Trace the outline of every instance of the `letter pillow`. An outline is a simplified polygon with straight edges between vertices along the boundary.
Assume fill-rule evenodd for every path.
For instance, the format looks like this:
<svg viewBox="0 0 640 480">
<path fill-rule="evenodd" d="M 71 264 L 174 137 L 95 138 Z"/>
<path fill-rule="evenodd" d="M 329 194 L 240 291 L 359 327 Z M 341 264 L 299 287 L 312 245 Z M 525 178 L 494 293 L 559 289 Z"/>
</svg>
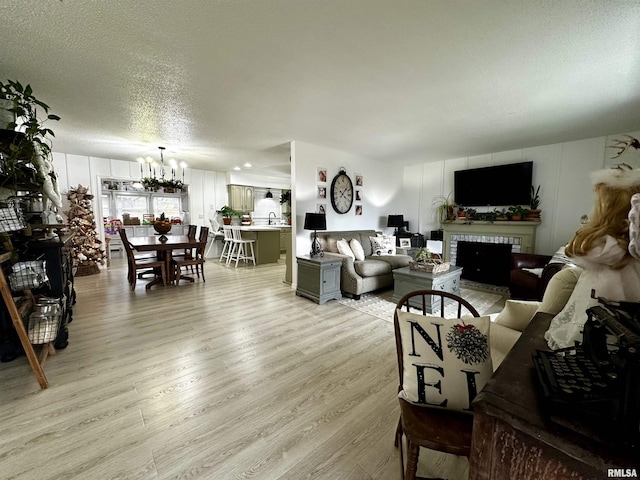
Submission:
<svg viewBox="0 0 640 480">
<path fill-rule="evenodd" d="M 398 311 L 399 328 L 401 337 L 403 368 L 403 386 L 398 396 L 411 403 L 422 406 L 443 408 L 472 414 L 471 402 L 493 374 L 493 368 L 490 353 L 489 337 L 490 317 L 464 317 L 460 319 L 449 319 L 433 316 L 426 316 Z"/>
<path fill-rule="evenodd" d="M 378 236 L 376 237 L 369 237 L 371 242 L 372 246 L 373 255 L 381 256 L 386 255 L 396 255 L 396 240 L 395 236 Z"/>
</svg>

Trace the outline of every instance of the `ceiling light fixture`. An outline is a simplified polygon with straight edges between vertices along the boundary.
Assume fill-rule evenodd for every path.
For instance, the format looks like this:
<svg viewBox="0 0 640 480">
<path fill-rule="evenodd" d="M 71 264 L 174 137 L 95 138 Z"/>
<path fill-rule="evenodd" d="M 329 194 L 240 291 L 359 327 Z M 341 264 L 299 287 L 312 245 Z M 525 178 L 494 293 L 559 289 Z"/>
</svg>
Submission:
<svg viewBox="0 0 640 480">
<path fill-rule="evenodd" d="M 232 169 L 238 171 L 242 169 L 238 166 L 237 166 Z"/>
<path fill-rule="evenodd" d="M 247 168 L 251 168 L 252 166 L 252 164 L 248 162 L 243 165 Z"/>
<path fill-rule="evenodd" d="M 265 198 L 269 198 L 269 199 L 273 198 L 273 194 L 270 192 L 270 188 L 269 188 L 265 196 Z"/>
</svg>

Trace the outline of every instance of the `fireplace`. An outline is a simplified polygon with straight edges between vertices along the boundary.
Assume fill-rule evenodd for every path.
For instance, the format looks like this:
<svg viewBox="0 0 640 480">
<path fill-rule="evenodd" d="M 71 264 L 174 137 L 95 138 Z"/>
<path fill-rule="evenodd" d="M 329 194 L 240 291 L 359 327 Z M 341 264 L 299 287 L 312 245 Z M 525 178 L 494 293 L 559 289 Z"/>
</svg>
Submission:
<svg viewBox="0 0 640 480">
<path fill-rule="evenodd" d="M 535 234 L 540 222 L 526 221 L 509 221 L 493 222 L 476 221 L 468 222 L 455 221 L 443 223 L 444 237 L 444 257 L 453 265 L 462 265 L 458 259 L 459 251 L 459 245 L 464 243 L 475 244 L 489 244 L 493 246 L 484 246 L 481 252 L 476 249 L 477 255 L 472 247 L 470 254 L 463 252 L 467 259 L 463 258 L 462 263 L 466 262 L 469 256 L 474 255 L 478 257 L 477 262 L 481 263 L 480 267 L 472 265 L 462 274 L 463 278 L 471 278 L 465 275 L 475 276 L 479 267 L 482 275 L 486 274 L 491 277 L 489 264 L 491 259 L 501 265 L 500 270 L 506 271 L 508 276 L 509 264 L 504 265 L 505 258 L 508 263 L 510 253 L 535 253 Z M 484 280 L 476 280 L 484 283 L 505 284 L 504 273 L 496 273 L 491 282 Z"/>
<path fill-rule="evenodd" d="M 512 244 L 457 241 L 457 251 L 456 266 L 463 267 L 462 278 L 478 282 L 497 285 L 508 285 L 509 277 L 510 254 L 512 250 Z"/>
</svg>

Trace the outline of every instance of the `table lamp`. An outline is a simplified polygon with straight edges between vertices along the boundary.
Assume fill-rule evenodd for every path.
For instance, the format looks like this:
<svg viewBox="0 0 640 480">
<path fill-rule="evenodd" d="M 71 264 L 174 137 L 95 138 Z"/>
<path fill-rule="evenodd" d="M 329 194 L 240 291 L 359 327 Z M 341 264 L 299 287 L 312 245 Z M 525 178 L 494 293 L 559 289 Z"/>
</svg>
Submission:
<svg viewBox="0 0 640 480">
<path fill-rule="evenodd" d="M 305 216 L 304 229 L 309 230 L 313 230 L 314 232 L 312 244 L 312 248 L 310 254 L 311 257 L 324 255 L 317 238 L 317 230 L 326 230 L 326 215 L 319 213 L 306 213 Z"/>
<path fill-rule="evenodd" d="M 393 227 L 395 228 L 394 235 L 397 236 L 398 232 L 398 228 L 402 227 L 404 224 L 404 220 L 403 215 L 388 215 L 388 218 L 387 227 Z"/>
</svg>

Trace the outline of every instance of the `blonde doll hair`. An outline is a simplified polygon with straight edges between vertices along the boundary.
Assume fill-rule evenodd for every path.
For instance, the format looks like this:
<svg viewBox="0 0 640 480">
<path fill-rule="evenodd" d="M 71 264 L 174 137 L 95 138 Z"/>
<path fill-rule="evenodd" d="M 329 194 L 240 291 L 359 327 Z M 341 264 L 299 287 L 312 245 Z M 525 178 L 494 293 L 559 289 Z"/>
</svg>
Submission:
<svg viewBox="0 0 640 480">
<path fill-rule="evenodd" d="M 565 253 L 570 257 L 586 255 L 591 249 L 607 235 L 612 236 L 626 253 L 621 262 L 613 268 L 620 268 L 626 264 L 631 257 L 628 251 L 629 237 L 629 222 L 628 217 L 632 195 L 640 192 L 640 169 L 633 169 L 627 165 L 622 164 L 612 169 L 600 170 L 592 174 L 595 183 L 596 201 L 593 213 L 587 223 L 581 228 L 576 233 L 565 249 Z"/>
</svg>

